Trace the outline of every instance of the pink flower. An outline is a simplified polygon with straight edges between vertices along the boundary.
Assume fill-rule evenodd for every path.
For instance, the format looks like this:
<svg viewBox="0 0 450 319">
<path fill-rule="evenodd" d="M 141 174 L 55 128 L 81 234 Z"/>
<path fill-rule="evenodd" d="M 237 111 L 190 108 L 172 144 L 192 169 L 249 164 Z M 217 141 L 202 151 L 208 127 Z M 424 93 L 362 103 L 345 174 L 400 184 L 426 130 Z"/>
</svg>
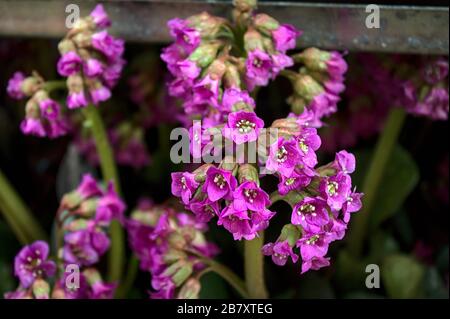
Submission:
<svg viewBox="0 0 450 319">
<path fill-rule="evenodd" d="M 69 109 L 74 109 L 87 106 L 88 104 L 88 102 L 83 91 L 79 91 L 79 92 L 72 91 L 71 93 L 70 91 L 67 97 L 67 105 Z"/>
<path fill-rule="evenodd" d="M 300 135 L 296 138 L 299 151 L 302 158 L 302 162 L 309 167 L 313 168 L 317 163 L 317 157 L 315 151 L 317 151 L 321 144 L 321 140 L 318 134 L 316 129 L 314 128 L 303 127 L 301 130 Z"/>
<path fill-rule="evenodd" d="M 97 27 L 101 28 L 105 28 L 111 26 L 111 22 L 103 7 L 103 5 L 99 4 L 98 3 L 90 14 L 90 16 Z"/>
<path fill-rule="evenodd" d="M 208 196 L 209 200 L 213 202 L 217 201 L 222 198 L 227 199 L 231 199 L 233 191 L 235 190 L 237 185 L 237 181 L 235 177 L 229 171 L 212 166 L 208 169 L 205 182 L 203 186 L 203 190 Z"/>
<path fill-rule="evenodd" d="M 335 160 L 333 164 L 333 165 L 337 170 L 346 174 L 350 174 L 354 172 L 355 171 L 356 163 L 355 156 L 352 154 L 344 150 L 341 151 L 337 153 L 336 152 Z"/>
<path fill-rule="evenodd" d="M 124 41 L 121 39 L 117 39 L 112 36 L 105 30 L 100 32 L 92 34 L 92 46 L 106 56 L 109 60 L 114 60 L 123 55 L 124 48 Z"/>
<path fill-rule="evenodd" d="M 297 172 L 297 170 L 294 170 L 292 174 L 288 177 L 281 175 L 280 177 L 280 181 L 278 185 L 278 192 L 283 196 L 287 194 L 291 191 L 302 187 L 306 187 L 311 181 L 311 176 L 306 175 L 304 172 Z"/>
<path fill-rule="evenodd" d="M 195 175 L 191 173 L 185 172 L 176 172 L 171 174 L 172 178 L 172 182 L 171 189 L 173 196 L 181 197 L 184 204 L 188 205 L 191 199 L 198 187 L 199 183 L 195 181 Z"/>
<path fill-rule="evenodd" d="M 265 210 L 268 205 L 270 205 L 269 195 L 265 191 L 258 187 L 256 183 L 252 181 L 245 181 L 234 191 L 233 196 L 234 201 L 233 202 L 234 208 L 238 210 L 244 210 L 261 211 Z"/>
<path fill-rule="evenodd" d="M 199 76 L 201 72 L 201 68 L 197 66 L 195 62 L 188 59 L 186 59 L 176 63 L 176 72 L 175 74 L 180 77 L 189 79 L 194 80 Z"/>
<path fill-rule="evenodd" d="M 293 59 L 286 55 L 282 53 L 271 55 L 273 63 L 272 72 L 272 79 L 275 79 L 280 71 L 284 70 L 286 68 L 290 67 L 294 65 Z"/>
<path fill-rule="evenodd" d="M 39 102 L 40 111 L 42 116 L 50 121 L 58 119 L 60 115 L 60 105 L 55 101 L 49 98 Z"/>
<path fill-rule="evenodd" d="M 252 229 L 250 222 L 250 218 L 246 210 L 238 210 L 234 209 L 233 205 L 229 205 L 221 212 L 219 216 L 218 225 L 223 225 L 223 227 L 233 234 L 234 240 L 240 240 L 243 238 L 247 240 L 251 240 L 256 236 Z"/>
<path fill-rule="evenodd" d="M 227 124 L 224 129 L 224 136 L 233 140 L 237 144 L 243 144 L 243 143 L 256 141 L 259 135 L 260 130 L 264 127 L 264 123 L 254 112 L 238 111 L 239 112 L 230 113 L 228 116 L 228 120 Z"/>
<path fill-rule="evenodd" d="M 343 74 L 347 72 L 348 66 L 344 59 L 343 60 L 343 55 L 336 51 L 332 51 L 330 54 L 330 58 L 326 61 L 327 69 L 329 76 L 333 78 L 338 78 L 342 77 Z"/>
<path fill-rule="evenodd" d="M 319 198 L 305 197 L 304 199 L 295 205 L 292 214 L 291 219 L 291 223 L 295 225 L 300 225 L 304 230 L 309 231 L 319 231 L 321 227 L 325 225 L 329 222 L 329 218 L 327 208 L 327 203 L 323 200 Z"/>
<path fill-rule="evenodd" d="M 108 186 L 107 192 L 99 199 L 96 211 L 95 217 L 95 221 L 104 226 L 109 225 L 112 220 L 115 219 L 123 223 L 124 217 L 124 212 L 126 208 L 125 204 L 114 190 L 114 186 L 111 182 Z"/>
<path fill-rule="evenodd" d="M 105 86 L 100 85 L 100 86 L 90 91 L 91 98 L 94 105 L 98 105 L 101 102 L 108 100 L 111 96 L 111 91 Z"/>
<path fill-rule="evenodd" d="M 314 257 L 310 259 L 302 261 L 302 270 L 301 272 L 302 274 L 306 272 L 311 269 L 314 270 L 318 270 L 324 267 L 328 267 L 330 264 L 329 259 L 330 261 L 330 258 L 320 257 Z"/>
<path fill-rule="evenodd" d="M 234 88 L 229 88 L 224 91 L 222 98 L 222 100 L 218 107 L 221 111 L 227 112 L 231 112 L 236 104 L 241 103 L 251 107 L 251 108 L 255 108 L 255 102 L 250 96 L 247 91 L 241 91 L 240 89 Z"/>
<path fill-rule="evenodd" d="M 363 193 L 356 193 L 354 190 L 348 197 L 346 201 L 342 206 L 343 218 L 344 223 L 348 223 L 350 219 L 350 214 L 356 212 L 357 212 L 362 208 L 362 204 L 361 199 L 363 195 Z"/>
<path fill-rule="evenodd" d="M 276 50 L 284 53 L 288 50 L 295 48 L 296 44 L 296 38 L 302 34 L 302 32 L 296 29 L 293 25 L 287 24 L 281 24 L 276 30 L 272 31 L 272 35 L 275 45 Z"/>
<path fill-rule="evenodd" d="M 337 173 L 339 174 L 329 177 L 323 178 L 320 183 L 319 188 L 322 195 L 326 200 L 329 206 L 335 210 L 341 210 L 342 206 L 347 200 L 350 193 L 351 185 L 351 179 L 349 175 L 342 173 Z"/>
<path fill-rule="evenodd" d="M 271 171 L 278 172 L 283 176 L 290 177 L 294 170 L 296 165 L 300 163 L 301 156 L 297 147 L 297 144 L 295 140 L 289 140 L 287 141 L 283 138 L 279 138 L 279 140 L 271 145 L 268 159 L 266 163 L 266 168 Z"/>
<path fill-rule="evenodd" d="M 88 199 L 92 197 L 102 196 L 102 191 L 99 187 L 97 182 L 90 174 L 87 174 L 83 175 L 82 180 L 76 191 L 81 197 L 82 200 Z"/>
<path fill-rule="evenodd" d="M 287 241 L 281 241 L 274 244 L 270 242 L 262 247 L 262 253 L 266 256 L 272 256 L 272 260 L 276 265 L 280 266 L 284 266 L 289 258 L 290 257 L 295 264 L 299 257 L 294 253 L 292 248 Z"/>
<path fill-rule="evenodd" d="M 187 52 L 187 53 L 191 53 L 200 43 L 200 33 L 193 28 L 189 27 L 187 21 L 179 18 L 173 18 L 175 19 L 169 20 L 167 24 L 169 28 L 171 36 L 175 39 L 177 44 L 181 45 Z"/>
<path fill-rule="evenodd" d="M 45 137 L 46 133 L 43 125 L 40 119 L 33 118 L 31 117 L 26 117 L 21 123 L 20 127 L 22 132 L 27 135 L 33 135 L 39 137 Z"/>
<path fill-rule="evenodd" d="M 326 239 L 324 233 L 311 233 L 305 232 L 302 237 L 297 243 L 297 248 L 299 246 L 302 259 L 304 261 L 310 260 L 315 257 L 324 257 L 328 250 L 329 243 Z"/>
<path fill-rule="evenodd" d="M 213 217 L 218 216 L 220 212 L 219 207 L 219 203 L 217 202 L 211 202 L 210 200 L 206 199 L 201 202 L 193 202 L 189 205 L 189 209 L 195 214 L 196 218 L 197 221 L 205 223 L 209 222 Z"/>
<path fill-rule="evenodd" d="M 263 86 L 267 85 L 269 80 L 271 77 L 271 72 L 273 68 L 273 62 L 271 58 L 268 54 L 263 51 L 257 49 L 249 52 L 246 62 L 246 75 L 248 83 L 251 89 L 256 86 Z"/>
<path fill-rule="evenodd" d="M 7 92 L 10 97 L 14 99 L 19 100 L 25 97 L 25 95 L 22 91 L 21 86 L 23 82 L 25 79 L 25 75 L 21 72 L 15 72 L 12 78 L 9 80 L 7 88 Z"/>
<path fill-rule="evenodd" d="M 56 264 L 52 261 L 48 261 L 49 252 L 49 248 L 47 243 L 43 241 L 36 241 L 30 245 L 23 247 L 16 257 L 14 263 L 15 275 L 20 279 L 21 285 L 25 288 L 30 287 L 36 279 L 49 277 L 54 275 L 56 271 Z"/>
<path fill-rule="evenodd" d="M 58 61 L 57 66 L 58 73 L 63 76 L 69 76 L 79 72 L 82 64 L 82 60 L 77 53 L 73 51 L 70 51 L 62 55 Z"/>
<path fill-rule="evenodd" d="M 97 59 L 91 58 L 88 59 L 88 60 L 83 63 L 83 71 L 86 76 L 91 78 L 96 77 L 102 74 L 104 70 L 104 67 L 102 62 Z"/>
</svg>

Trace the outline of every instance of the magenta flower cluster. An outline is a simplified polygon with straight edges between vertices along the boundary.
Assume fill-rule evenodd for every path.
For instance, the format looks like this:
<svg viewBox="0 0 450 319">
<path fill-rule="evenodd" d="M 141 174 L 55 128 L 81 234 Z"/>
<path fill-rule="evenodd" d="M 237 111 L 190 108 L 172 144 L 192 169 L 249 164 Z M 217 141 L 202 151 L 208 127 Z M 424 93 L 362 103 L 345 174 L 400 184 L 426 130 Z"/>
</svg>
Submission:
<svg viewBox="0 0 450 319">
<path fill-rule="evenodd" d="M 64 135 L 68 133 L 70 127 L 68 122 L 62 113 L 60 104 L 55 100 L 50 97 L 50 91 L 46 89 L 44 80 L 37 73 L 33 73 L 31 76 L 27 77 L 21 72 L 16 72 L 9 81 L 7 91 L 10 97 L 18 100 L 26 98 L 29 98 L 26 104 L 25 117 L 20 126 L 23 133 L 27 135 L 31 135 L 39 137 L 43 137 L 56 138 Z"/>
<path fill-rule="evenodd" d="M 136 209 L 132 212 L 131 216 L 127 221 L 127 225 L 130 247 L 139 259 L 141 270 L 149 272 L 152 276 L 151 285 L 153 290 L 150 294 L 151 298 L 158 299 L 189 298 L 199 297 L 200 285 L 197 276 L 205 267 L 200 256 L 212 258 L 218 253 L 218 248 L 206 240 L 203 233 L 207 230 L 206 224 L 195 219 L 191 214 L 177 211 L 169 207 L 154 205 L 150 200 L 141 200 Z"/>
<path fill-rule="evenodd" d="M 76 190 L 67 194 L 63 197 L 59 211 L 58 218 L 64 233 L 64 245 L 62 249 L 62 259 L 65 263 L 76 264 L 80 266 L 90 266 L 98 263 L 100 259 L 106 252 L 110 245 L 110 241 L 107 231 L 112 220 L 117 220 L 123 223 L 124 219 L 125 204 L 115 192 L 113 183 L 109 183 L 107 189 L 103 190 L 92 176 L 87 174 L 83 176 L 81 183 Z"/>
<path fill-rule="evenodd" d="M 250 240 L 255 238 L 259 231 L 266 229 L 270 220 L 275 213 L 269 210 L 270 201 L 268 195 L 259 185 L 258 175 L 253 166 L 246 164 L 241 165 L 239 171 L 240 183 L 235 176 L 238 171 L 235 166 L 230 170 L 207 164 L 201 167 L 192 173 L 185 172 L 172 173 L 172 194 L 181 198 L 184 205 L 194 213 L 198 221 L 209 222 L 214 216 L 218 218 L 217 224 L 222 226 L 230 232 L 235 240 L 245 239 Z"/>
<path fill-rule="evenodd" d="M 69 92 L 67 98 L 67 105 L 69 109 L 84 107 L 90 104 L 98 105 L 100 102 L 108 100 L 111 95 L 110 91 L 116 84 L 119 79 L 122 69 L 125 63 L 122 57 L 124 50 L 124 40 L 116 38 L 109 34 L 106 29 L 111 23 L 102 5 L 97 5 L 88 17 L 78 20 L 75 25 L 68 33 L 58 46 L 61 56 L 57 64 L 58 73 L 62 76 L 67 77 L 67 86 Z"/>
<path fill-rule="evenodd" d="M 280 194 L 290 191 L 287 195 L 287 200 L 293 207 L 291 218 L 291 223 L 285 226 L 280 236 L 276 242 L 267 244 L 263 247 L 263 253 L 271 257 L 276 265 L 285 265 L 290 256 L 293 262 L 297 262 L 300 254 L 302 261 L 301 273 L 303 273 L 311 269 L 316 270 L 329 265 L 329 260 L 326 256 L 329 244 L 344 237 L 351 214 L 360 210 L 362 206 L 361 201 L 362 194 L 357 192 L 352 188 L 350 175 L 355 169 L 355 159 L 353 155 L 345 151 L 337 152 L 334 162 L 316 169 L 310 167 L 312 175 L 305 177 L 304 173 L 299 172 L 299 167 L 308 167 L 304 164 L 300 164 L 289 177 L 283 176 L 283 172 L 278 169 L 277 173 L 281 178 L 279 189 Z M 299 254 L 293 251 L 299 247 Z M 293 147 L 286 152 L 293 152 Z"/>
<path fill-rule="evenodd" d="M 172 194 L 180 198 L 185 207 L 194 213 L 197 221 L 206 223 L 217 217 L 217 224 L 229 231 L 235 240 L 252 240 L 268 227 L 275 212 L 270 210 L 271 196 L 260 186 L 261 168 L 276 176 L 279 182 L 273 198 L 282 198 L 293 206 L 292 221 L 285 228 L 296 236 L 289 235 L 289 243 L 285 239 L 287 231 L 283 231 L 278 242 L 266 245 L 263 250 L 265 254 L 274 256 L 276 264 L 284 264 L 289 256 L 296 262 L 299 258 L 292 248 L 299 247 L 302 253 L 302 272 L 312 269 L 318 269 L 329 264 L 325 255 L 330 242 L 343 238 L 351 214 L 361 208 L 361 195 L 353 190 L 350 175 L 355 169 L 355 157 L 345 151 L 337 153 L 335 162 L 317 168 L 318 161 L 316 153 L 322 143 L 316 129 L 322 125 L 322 118 L 335 112 L 340 93 L 344 90 L 344 75 L 347 70 L 347 64 L 338 52 L 327 52 L 312 47 L 290 58 L 285 51 L 295 48 L 297 38 L 301 33 L 292 26 L 279 24 L 276 20 L 264 14 L 243 15 L 237 18 L 244 27 L 242 55 L 229 48 L 238 45 L 230 38 L 224 37 L 232 26 L 220 18 L 202 14 L 184 20 L 176 19 L 168 23 L 175 42 L 163 51 L 162 57 L 175 79 L 169 84 L 171 94 L 182 99 L 185 112 L 193 117 L 203 119 L 201 128 L 194 126 L 190 128 L 191 152 L 195 159 L 211 151 L 207 146 L 211 140 L 209 135 L 203 133 L 220 134 L 236 146 L 256 143 L 259 149 L 266 147 L 268 158 L 255 163 L 248 163 L 239 156 L 223 159 L 219 165 L 204 164 L 192 172 L 178 172 L 172 174 Z M 294 93 L 288 100 L 293 111 L 287 118 L 275 120 L 269 128 L 278 133 L 278 139 L 268 146 L 263 143 L 261 137 L 267 138 L 263 120 L 255 114 L 256 104 L 250 93 L 256 86 L 265 86 L 279 75 L 286 76 L 293 83 Z M 302 63 L 299 71 L 287 70 L 296 63 Z"/>
<path fill-rule="evenodd" d="M 47 243 L 39 241 L 23 248 L 15 258 L 15 274 L 20 279 L 20 284 L 16 291 L 7 293 L 5 297 L 11 299 L 35 298 L 44 299 L 52 298 L 65 299 L 109 299 L 113 297 L 116 287 L 116 283 L 107 283 L 103 281 L 99 272 L 94 266 L 107 251 L 110 245 L 110 241 L 107 231 L 112 220 L 116 219 L 123 222 L 125 205 L 113 189 L 113 185 L 109 184 L 107 190 L 103 190 L 90 175 L 84 175 L 80 186 L 74 191 L 65 195 L 62 200 L 57 216 L 57 221 L 62 232 L 63 247 L 57 253 L 61 268 L 57 275 L 57 268 L 55 262 L 48 260 L 49 254 L 49 248 Z M 69 274 L 65 270 L 67 265 L 76 265 L 80 268 L 79 288 L 72 289 L 65 283 Z M 58 275 L 52 290 L 46 279 Z"/>
</svg>

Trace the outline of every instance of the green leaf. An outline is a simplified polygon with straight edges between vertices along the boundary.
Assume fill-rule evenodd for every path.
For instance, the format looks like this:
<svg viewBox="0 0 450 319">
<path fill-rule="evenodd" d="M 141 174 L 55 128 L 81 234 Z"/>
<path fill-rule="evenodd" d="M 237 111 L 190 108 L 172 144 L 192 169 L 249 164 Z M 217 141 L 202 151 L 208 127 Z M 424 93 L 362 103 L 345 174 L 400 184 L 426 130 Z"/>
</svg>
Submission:
<svg viewBox="0 0 450 319">
<path fill-rule="evenodd" d="M 401 207 L 403 203 L 418 183 L 419 179 L 419 170 L 411 155 L 401 146 L 397 145 L 393 151 L 379 188 L 370 218 L 369 224 L 371 230 L 376 229 L 381 223 L 394 215 Z M 372 156 L 372 151 L 366 150 L 355 152 L 357 160 L 357 169 L 353 177 L 354 185 L 361 187 Z"/>
<path fill-rule="evenodd" d="M 424 273 L 425 271 L 423 265 L 413 258 L 407 255 L 395 254 L 397 255 L 391 255 L 385 258 L 382 264 L 381 271 L 381 278 L 384 286 L 385 286 L 388 296 L 392 298 L 420 298 L 423 294 L 423 285 Z"/>
</svg>

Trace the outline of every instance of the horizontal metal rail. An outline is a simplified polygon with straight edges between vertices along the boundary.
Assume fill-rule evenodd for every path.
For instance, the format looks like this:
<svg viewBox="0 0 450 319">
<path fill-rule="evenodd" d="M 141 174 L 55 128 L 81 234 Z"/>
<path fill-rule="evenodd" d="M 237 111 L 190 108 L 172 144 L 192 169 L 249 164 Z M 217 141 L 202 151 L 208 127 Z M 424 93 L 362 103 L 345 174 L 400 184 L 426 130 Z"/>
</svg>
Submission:
<svg viewBox="0 0 450 319">
<path fill-rule="evenodd" d="M 445 7 L 380 5 L 380 28 L 367 29 L 365 21 L 368 15 L 366 5 L 293 2 L 260 2 L 258 11 L 267 13 L 285 23 L 290 23 L 305 31 L 299 42 L 300 47 L 315 46 L 330 49 L 357 51 L 368 51 L 434 54 L 449 54 L 449 10 Z M 170 41 L 166 25 L 167 20 L 176 17 L 185 17 L 203 11 L 207 11 L 214 15 L 229 16 L 232 6 L 230 1 L 206 1 L 180 0 L 176 1 L 146 0 L 110 0 L 102 1 L 114 22 L 112 32 L 130 41 L 153 43 L 164 43 Z M 87 14 L 97 1 L 81 0 L 0 0 L 0 36 L 51 37 L 61 37 L 66 33 L 65 21 L 68 14 L 65 10 L 67 5 L 73 3 L 78 5 L 82 15 Z"/>
</svg>

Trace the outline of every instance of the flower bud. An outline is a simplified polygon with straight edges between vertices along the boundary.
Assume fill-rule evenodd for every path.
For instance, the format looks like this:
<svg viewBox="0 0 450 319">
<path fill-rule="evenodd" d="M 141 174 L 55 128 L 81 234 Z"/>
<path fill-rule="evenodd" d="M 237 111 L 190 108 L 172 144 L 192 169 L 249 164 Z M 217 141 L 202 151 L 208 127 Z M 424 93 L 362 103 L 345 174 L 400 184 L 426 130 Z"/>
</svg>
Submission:
<svg viewBox="0 0 450 319">
<path fill-rule="evenodd" d="M 36 299 L 49 299 L 50 292 L 50 288 L 49 284 L 43 279 L 39 278 L 35 280 L 32 287 L 33 293 Z"/>
<path fill-rule="evenodd" d="M 271 36 L 271 31 L 276 30 L 280 25 L 278 21 L 266 14 L 258 14 L 253 18 L 253 22 L 257 29 L 262 33 L 268 36 Z"/>
<path fill-rule="evenodd" d="M 83 217 L 90 218 L 94 216 L 96 212 L 99 200 L 96 198 L 90 198 L 92 199 L 85 200 L 81 203 L 79 207 L 76 211 L 77 215 L 79 215 Z"/>
<path fill-rule="evenodd" d="M 80 205 L 81 201 L 83 200 L 82 196 L 79 192 L 75 191 L 72 191 L 72 192 L 65 194 L 61 201 L 61 208 L 66 209 L 73 209 Z"/>
<path fill-rule="evenodd" d="M 309 103 L 315 97 L 320 94 L 324 91 L 323 87 L 317 82 L 309 75 L 305 74 L 298 74 L 293 82 L 294 90 L 297 94 L 305 99 Z"/>
<path fill-rule="evenodd" d="M 215 165 L 211 164 L 204 164 L 192 172 L 195 176 L 195 181 L 200 183 L 205 181 L 206 179 L 206 174 L 209 168 Z"/>
<path fill-rule="evenodd" d="M 252 51 L 258 49 L 264 51 L 263 38 L 260 33 L 256 30 L 252 28 L 249 28 L 247 32 L 244 35 L 244 47 L 247 52 Z"/>
<path fill-rule="evenodd" d="M 301 228 L 299 226 L 291 224 L 287 224 L 282 228 L 281 233 L 277 241 L 287 241 L 290 246 L 294 247 L 296 243 L 300 238 L 302 234 Z"/>
<path fill-rule="evenodd" d="M 26 117 L 27 118 L 39 119 L 40 117 L 40 109 L 38 104 L 36 100 L 32 98 L 33 99 L 31 99 L 27 101 L 25 109 Z"/>
<path fill-rule="evenodd" d="M 300 133 L 300 127 L 298 123 L 296 122 L 296 118 L 292 117 L 288 117 L 290 118 L 285 118 L 276 120 L 272 123 L 271 128 L 275 128 L 278 129 L 278 134 L 281 135 L 290 137 L 293 136 L 298 136 Z"/>
<path fill-rule="evenodd" d="M 171 248 L 164 254 L 163 258 L 165 263 L 170 264 L 175 262 L 179 260 L 185 259 L 187 258 L 187 254 L 184 251 L 176 249 Z"/>
<path fill-rule="evenodd" d="M 189 60 L 196 62 L 196 63 L 199 67 L 204 68 L 211 64 L 216 58 L 218 50 L 221 44 L 217 42 L 213 43 L 210 42 L 203 44 L 198 47 L 193 51 L 189 57 Z"/>
<path fill-rule="evenodd" d="M 88 225 L 88 221 L 84 219 L 78 219 L 74 220 L 65 225 L 64 226 L 64 230 L 71 232 L 87 229 Z"/>
<path fill-rule="evenodd" d="M 172 277 L 172 281 L 174 282 L 177 287 L 181 286 L 191 275 L 193 271 L 193 267 L 191 263 L 186 263 L 185 265 L 178 269 L 178 271 L 176 271 Z"/>
<path fill-rule="evenodd" d="M 220 166 L 221 168 L 229 171 L 233 172 L 233 175 L 237 172 L 238 166 L 235 161 L 233 157 L 234 156 L 228 155 L 221 161 Z"/>
<path fill-rule="evenodd" d="M 324 51 L 313 47 L 305 49 L 303 52 L 293 56 L 295 62 L 302 62 L 307 68 L 313 71 L 326 72 L 327 70 L 327 66 L 326 62 L 330 59 L 331 55 L 328 51 Z"/>
<path fill-rule="evenodd" d="M 181 288 L 178 294 L 177 298 L 180 299 L 198 299 L 201 288 L 201 286 L 200 281 L 196 278 L 191 278 L 186 281 L 186 282 Z"/>
<path fill-rule="evenodd" d="M 74 43 L 75 43 L 78 48 L 87 48 L 92 46 L 92 32 L 85 31 L 83 32 L 77 33 L 73 38 Z"/>
<path fill-rule="evenodd" d="M 241 78 L 238 67 L 232 63 L 228 62 L 225 62 L 226 69 L 225 70 L 224 79 L 223 77 L 224 86 L 227 88 L 235 87 L 239 88 L 241 85 Z"/>
<path fill-rule="evenodd" d="M 171 247 L 176 248 L 174 249 L 182 250 L 186 247 L 187 243 L 186 239 L 179 233 L 177 232 L 173 232 L 175 233 L 171 233 L 168 237 L 168 241 Z"/>
<path fill-rule="evenodd" d="M 64 39 L 58 43 L 58 49 L 61 55 L 63 55 L 69 52 L 75 52 L 76 50 L 76 48 L 73 42 L 74 41 L 72 41 L 68 39 Z"/>
<path fill-rule="evenodd" d="M 242 12 L 248 12 L 253 10 L 257 8 L 257 0 L 234 0 L 233 3 L 234 7 L 238 10 Z"/>
<path fill-rule="evenodd" d="M 219 17 L 213 16 L 206 12 L 201 13 L 196 15 L 190 16 L 187 20 L 190 26 L 196 29 L 200 34 L 202 38 L 209 37 L 215 37 L 219 32 L 221 28 L 225 24 L 226 20 Z"/>
<path fill-rule="evenodd" d="M 94 268 L 88 268 L 83 271 L 83 275 L 84 275 L 89 285 L 92 286 L 97 283 L 101 283 L 102 282 L 102 278 L 100 273 Z"/>
<path fill-rule="evenodd" d="M 34 93 L 40 89 L 43 83 L 43 79 L 36 75 L 34 75 L 29 77 L 25 78 L 21 84 L 21 90 L 24 94 L 28 96 L 32 96 Z"/>
<path fill-rule="evenodd" d="M 210 75 L 212 79 L 221 79 L 225 73 L 226 71 L 226 66 L 223 60 L 221 59 L 215 59 L 208 68 L 206 73 Z"/>
<path fill-rule="evenodd" d="M 300 96 L 296 94 L 294 94 L 289 97 L 288 97 L 286 101 L 291 107 L 291 111 L 297 115 L 298 115 L 302 114 L 305 108 L 306 104 L 305 100 Z"/>
<path fill-rule="evenodd" d="M 241 183 L 245 181 L 254 181 L 259 187 L 259 175 L 256 167 L 250 164 L 243 164 L 239 166 L 238 172 L 239 182 Z"/>
</svg>

